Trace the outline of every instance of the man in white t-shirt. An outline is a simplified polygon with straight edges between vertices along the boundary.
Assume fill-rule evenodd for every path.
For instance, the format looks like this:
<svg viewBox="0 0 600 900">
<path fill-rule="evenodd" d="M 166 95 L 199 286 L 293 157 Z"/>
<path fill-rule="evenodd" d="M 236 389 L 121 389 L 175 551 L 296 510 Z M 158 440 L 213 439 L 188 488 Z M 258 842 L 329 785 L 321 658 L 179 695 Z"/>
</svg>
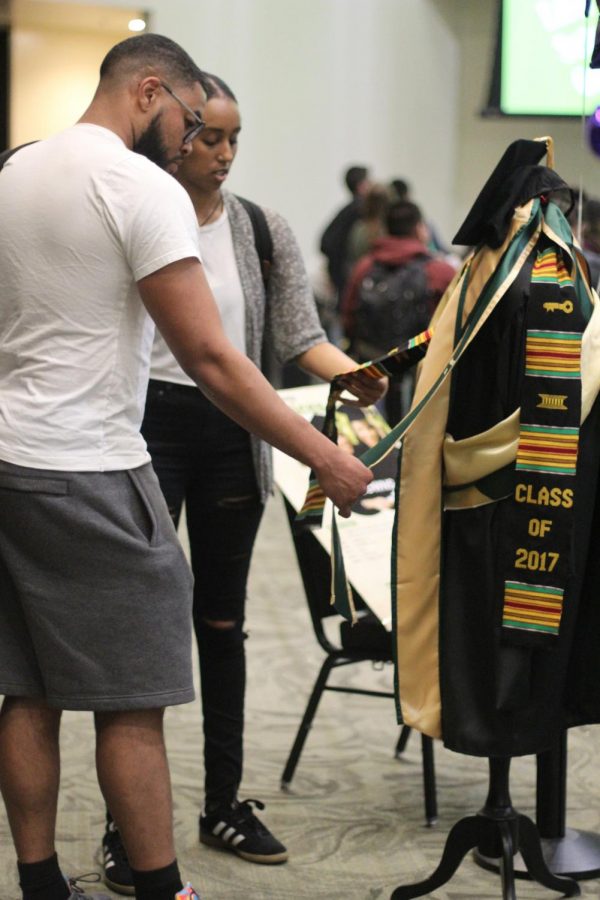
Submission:
<svg viewBox="0 0 600 900">
<path fill-rule="evenodd" d="M 163 707 L 191 700 L 191 579 L 139 431 L 146 388 L 152 330 L 148 310 L 186 373 L 227 413 L 246 428 L 313 467 L 325 491 L 346 516 L 372 475 L 288 409 L 249 360 L 227 341 L 199 259 L 194 212 L 186 192 L 170 177 L 202 124 L 202 74 L 179 46 L 155 34 L 127 39 L 109 52 L 101 67 L 99 86 L 88 110 L 73 128 L 12 155 L 0 175 L 0 484 L 0 692 L 6 696 L 0 715 L 0 784 L 16 848 L 24 900 L 65 900 L 86 895 L 61 875 L 53 846 L 59 773 L 58 735 L 61 709 L 91 709 L 96 716 L 98 777 L 103 793 L 122 834 L 133 871 L 137 900 L 171 900 L 182 888 L 174 853 L 169 778 L 162 731 Z"/>
</svg>

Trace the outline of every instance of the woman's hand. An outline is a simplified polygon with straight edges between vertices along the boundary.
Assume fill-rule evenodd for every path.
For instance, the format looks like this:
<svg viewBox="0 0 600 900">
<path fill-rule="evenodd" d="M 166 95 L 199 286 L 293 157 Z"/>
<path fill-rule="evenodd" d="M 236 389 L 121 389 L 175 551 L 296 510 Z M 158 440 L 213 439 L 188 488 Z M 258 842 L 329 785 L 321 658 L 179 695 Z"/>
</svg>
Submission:
<svg viewBox="0 0 600 900">
<path fill-rule="evenodd" d="M 375 404 L 384 397 L 388 389 L 389 383 L 387 377 L 383 377 L 376 379 L 362 371 L 350 372 L 344 375 L 338 376 L 338 383 L 343 387 L 344 391 L 353 395 L 354 399 L 342 398 L 344 403 L 348 405 L 361 407 Z"/>
<path fill-rule="evenodd" d="M 388 388 L 388 379 L 384 377 L 377 379 L 367 375 L 363 371 L 353 372 L 349 370 L 356 368 L 357 362 L 331 343 L 324 342 L 309 349 L 295 359 L 297 364 L 310 373 L 330 382 L 336 375 L 344 390 L 352 394 L 355 399 L 348 399 L 344 398 L 344 402 L 354 406 L 365 406 L 374 404 L 384 396 Z"/>
</svg>

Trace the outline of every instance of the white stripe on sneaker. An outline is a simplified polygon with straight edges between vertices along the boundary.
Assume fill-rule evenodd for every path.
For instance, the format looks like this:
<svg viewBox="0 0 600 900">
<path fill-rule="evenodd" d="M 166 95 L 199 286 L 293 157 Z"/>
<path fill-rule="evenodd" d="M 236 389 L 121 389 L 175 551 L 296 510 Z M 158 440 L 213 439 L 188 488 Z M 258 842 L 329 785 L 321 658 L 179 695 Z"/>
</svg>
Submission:
<svg viewBox="0 0 600 900">
<path fill-rule="evenodd" d="M 244 835 L 242 834 L 238 834 L 230 843 L 235 847 L 244 840 Z"/>
<path fill-rule="evenodd" d="M 230 826 L 222 835 L 222 839 L 225 841 L 229 841 L 230 839 L 236 835 L 236 829 L 232 826 Z"/>
<path fill-rule="evenodd" d="M 222 821 L 220 821 L 213 829 L 212 833 L 216 836 L 219 836 L 221 833 L 227 826 L 226 822 Z"/>
</svg>

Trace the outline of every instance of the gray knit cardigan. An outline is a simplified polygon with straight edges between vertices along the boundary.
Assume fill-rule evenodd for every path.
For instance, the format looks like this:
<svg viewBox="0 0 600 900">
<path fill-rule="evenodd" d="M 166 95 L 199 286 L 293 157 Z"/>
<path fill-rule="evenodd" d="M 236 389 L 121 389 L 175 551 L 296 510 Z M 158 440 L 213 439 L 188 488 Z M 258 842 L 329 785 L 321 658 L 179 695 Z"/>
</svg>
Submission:
<svg viewBox="0 0 600 900">
<path fill-rule="evenodd" d="M 235 256 L 245 301 L 246 343 L 247 356 L 260 367 L 263 341 L 268 341 L 278 362 L 285 363 L 327 339 L 319 320 L 301 253 L 296 240 L 287 222 L 278 214 L 268 208 L 263 208 L 269 227 L 273 244 L 273 259 L 266 296 L 251 221 L 246 211 L 234 194 L 224 191 L 224 198 L 231 229 Z M 252 454 L 261 498 L 264 503 L 272 489 L 272 460 L 270 446 L 252 435 Z"/>
</svg>

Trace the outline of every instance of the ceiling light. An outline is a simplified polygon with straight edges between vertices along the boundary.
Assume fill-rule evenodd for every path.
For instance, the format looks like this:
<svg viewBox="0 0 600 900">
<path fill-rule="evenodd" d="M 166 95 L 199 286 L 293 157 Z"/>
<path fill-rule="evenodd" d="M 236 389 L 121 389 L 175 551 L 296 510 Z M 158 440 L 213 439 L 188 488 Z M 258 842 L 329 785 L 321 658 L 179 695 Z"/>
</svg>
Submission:
<svg viewBox="0 0 600 900">
<path fill-rule="evenodd" d="M 135 18 L 130 20 L 128 24 L 128 29 L 133 32 L 139 32 L 144 31 L 146 27 L 146 23 L 144 19 L 139 18 Z"/>
</svg>

